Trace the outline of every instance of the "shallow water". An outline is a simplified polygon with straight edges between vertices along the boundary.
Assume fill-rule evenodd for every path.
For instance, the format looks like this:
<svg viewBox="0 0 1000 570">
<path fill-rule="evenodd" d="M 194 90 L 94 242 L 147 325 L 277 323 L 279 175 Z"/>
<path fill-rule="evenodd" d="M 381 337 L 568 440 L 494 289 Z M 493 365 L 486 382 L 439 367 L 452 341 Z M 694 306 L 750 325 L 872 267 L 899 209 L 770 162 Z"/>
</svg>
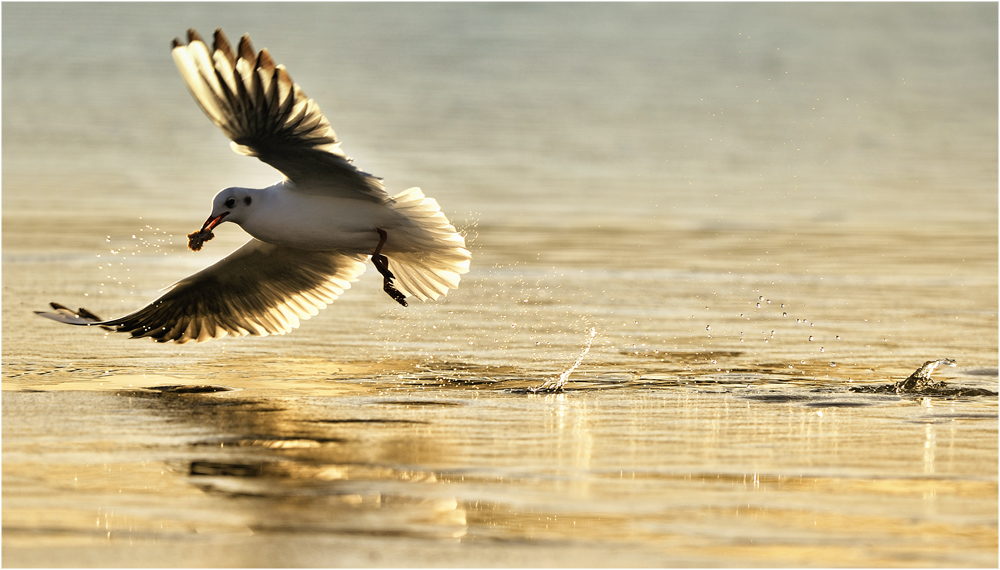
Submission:
<svg viewBox="0 0 1000 570">
<path fill-rule="evenodd" d="M 933 374 L 950 386 L 997 391 L 997 45 L 995 5 L 248 5 L 107 5 L 7 4 L 3 21 L 3 560 L 6 566 L 997 566 L 997 397 L 852 392 L 897 383 L 927 360 L 954 358 L 958 365 Z M 151 300 L 159 289 L 225 255 L 246 238 L 237 227 L 223 228 L 201 253 L 186 251 L 184 235 L 200 226 L 218 187 L 272 183 L 274 171 L 233 153 L 188 96 L 169 59 L 169 40 L 193 25 L 206 34 L 220 24 L 234 37 L 248 29 L 320 104 L 362 168 L 385 177 L 392 191 L 419 184 L 469 237 L 475 263 L 459 289 L 440 302 L 398 307 L 367 274 L 343 298 L 289 335 L 178 346 L 131 340 L 43 321 L 31 313 L 53 300 L 113 317 Z M 572 368 L 594 329 L 593 343 L 561 394 L 528 391 Z"/>
</svg>

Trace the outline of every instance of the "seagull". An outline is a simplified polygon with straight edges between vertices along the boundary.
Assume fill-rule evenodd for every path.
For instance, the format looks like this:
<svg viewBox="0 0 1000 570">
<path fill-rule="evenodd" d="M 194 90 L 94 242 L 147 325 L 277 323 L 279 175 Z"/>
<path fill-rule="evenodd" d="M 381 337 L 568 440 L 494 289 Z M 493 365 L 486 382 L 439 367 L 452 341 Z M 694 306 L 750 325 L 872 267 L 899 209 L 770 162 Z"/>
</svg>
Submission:
<svg viewBox="0 0 1000 570">
<path fill-rule="evenodd" d="M 458 286 L 462 274 L 468 273 L 471 257 L 464 239 L 441 211 L 437 202 L 414 187 L 390 197 L 381 179 L 358 169 L 340 148 L 340 142 L 318 105 L 294 83 L 283 65 L 276 65 L 267 48 L 256 53 L 247 34 L 234 50 L 221 29 L 215 31 L 212 50 L 193 28 L 186 44 L 173 39 L 172 56 L 185 83 L 204 113 L 229 137 L 235 153 L 255 157 L 282 172 L 283 180 L 265 188 L 228 187 L 214 197 L 211 214 L 199 230 L 189 235 L 189 247 L 196 252 L 213 236 L 212 230 L 224 222 L 236 223 L 253 238 L 218 262 L 174 284 L 149 305 L 116 319 L 103 320 L 84 308 L 74 311 L 57 303 L 49 303 L 55 312 L 35 311 L 42 316 L 68 324 L 99 327 L 161 342 L 201 342 L 228 336 L 285 334 L 335 300 L 364 272 L 369 258 L 383 277 L 383 290 L 403 307 L 407 298 L 436 299 Z"/>
</svg>

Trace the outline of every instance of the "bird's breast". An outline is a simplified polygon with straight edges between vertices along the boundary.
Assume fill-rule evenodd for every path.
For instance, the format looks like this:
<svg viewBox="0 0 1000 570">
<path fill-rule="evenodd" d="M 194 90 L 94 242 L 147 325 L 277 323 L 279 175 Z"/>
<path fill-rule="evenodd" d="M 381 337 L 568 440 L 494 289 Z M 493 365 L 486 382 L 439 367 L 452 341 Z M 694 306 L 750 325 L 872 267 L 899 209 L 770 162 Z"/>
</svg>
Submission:
<svg viewBox="0 0 1000 570">
<path fill-rule="evenodd" d="M 276 199 L 265 200 L 257 209 L 240 224 L 243 229 L 259 240 L 277 245 L 308 250 L 338 250 L 353 253 L 371 253 L 377 245 L 379 237 L 374 228 L 394 225 L 396 214 L 384 205 L 368 201 L 326 197 L 287 192 Z"/>
</svg>

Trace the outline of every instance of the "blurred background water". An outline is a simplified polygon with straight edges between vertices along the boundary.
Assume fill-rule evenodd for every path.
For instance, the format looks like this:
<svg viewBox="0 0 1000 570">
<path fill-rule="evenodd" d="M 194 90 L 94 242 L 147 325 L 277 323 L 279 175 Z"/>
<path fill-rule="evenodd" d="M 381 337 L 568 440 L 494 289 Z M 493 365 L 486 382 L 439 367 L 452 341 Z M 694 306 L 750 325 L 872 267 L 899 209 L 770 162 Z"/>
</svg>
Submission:
<svg viewBox="0 0 1000 570">
<path fill-rule="evenodd" d="M 3 555 L 7 565 L 861 565 L 995 566 L 997 562 L 997 409 L 995 397 L 928 398 L 853 393 L 850 386 L 898 382 L 927 359 L 955 358 L 959 366 L 936 373 L 952 385 L 997 389 L 997 9 L 995 4 L 697 4 L 13 3 L 3 5 Z M 184 235 L 201 226 L 216 190 L 229 185 L 264 186 L 279 177 L 270 167 L 230 152 L 226 139 L 199 111 L 173 67 L 168 42 L 191 28 L 251 34 L 320 105 L 361 169 L 384 177 L 391 192 L 420 185 L 467 235 L 475 260 L 461 287 L 441 302 L 397 307 L 367 274 L 344 297 L 290 335 L 179 346 L 133 341 L 43 321 L 31 314 L 53 300 L 115 317 L 150 301 L 161 288 L 226 255 L 247 237 L 228 226 L 201 253 L 188 252 Z M 563 395 L 529 396 L 521 392 L 567 370 L 581 353 L 592 327 L 598 335 Z"/>
</svg>

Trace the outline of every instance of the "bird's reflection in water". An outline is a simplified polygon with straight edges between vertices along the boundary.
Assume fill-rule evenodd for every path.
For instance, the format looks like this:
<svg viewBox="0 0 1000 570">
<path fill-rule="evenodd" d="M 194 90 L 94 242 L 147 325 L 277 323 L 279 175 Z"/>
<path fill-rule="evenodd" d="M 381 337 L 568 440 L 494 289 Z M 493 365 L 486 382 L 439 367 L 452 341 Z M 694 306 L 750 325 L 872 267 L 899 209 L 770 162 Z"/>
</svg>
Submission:
<svg viewBox="0 0 1000 570">
<path fill-rule="evenodd" d="M 179 420 L 202 435 L 192 439 L 183 460 L 172 463 L 174 470 L 210 497 L 225 499 L 219 506 L 229 518 L 235 513 L 253 533 L 327 533 L 446 538 L 462 538 L 470 535 L 469 520 L 477 521 L 474 536 L 496 538 L 494 531 L 514 525 L 531 535 L 547 535 L 551 525 L 538 523 L 563 518 L 553 529 L 563 527 L 571 518 L 587 518 L 586 513 L 561 514 L 511 501 L 510 491 L 523 488 L 522 499 L 534 496 L 575 496 L 585 500 L 590 494 L 593 478 L 588 476 L 594 444 L 588 400 L 573 398 L 566 394 L 525 395 L 525 387 L 536 381 L 522 379 L 500 381 L 517 391 L 503 398 L 511 409 L 505 420 L 497 422 L 497 410 L 484 411 L 466 400 L 437 399 L 406 392 L 342 399 L 293 396 L 264 397 L 243 395 L 247 392 L 207 386 L 160 386 L 127 394 L 146 405 Z M 504 458 L 512 443 L 523 446 L 522 465 L 515 468 Z M 454 424 L 469 426 L 469 418 L 484 414 L 484 427 L 473 433 L 447 427 Z M 534 436 L 521 439 L 508 428 L 520 422 L 530 426 Z M 472 469 L 455 467 L 470 460 L 479 466 Z"/>
<path fill-rule="evenodd" d="M 252 532 L 302 532 L 452 538 L 466 535 L 466 514 L 456 497 L 440 493 L 438 474 L 417 467 L 448 450 L 428 443 L 419 430 L 427 422 L 398 417 L 400 406 L 360 406 L 353 418 L 332 418 L 323 413 L 322 399 L 294 398 L 263 399 L 242 397 L 238 391 L 222 393 L 192 387 L 179 393 L 174 386 L 161 389 L 136 391 L 128 395 L 213 435 L 190 442 L 190 455 L 170 466 L 207 495 L 226 500 L 218 505 L 227 518 L 237 513 Z"/>
</svg>

